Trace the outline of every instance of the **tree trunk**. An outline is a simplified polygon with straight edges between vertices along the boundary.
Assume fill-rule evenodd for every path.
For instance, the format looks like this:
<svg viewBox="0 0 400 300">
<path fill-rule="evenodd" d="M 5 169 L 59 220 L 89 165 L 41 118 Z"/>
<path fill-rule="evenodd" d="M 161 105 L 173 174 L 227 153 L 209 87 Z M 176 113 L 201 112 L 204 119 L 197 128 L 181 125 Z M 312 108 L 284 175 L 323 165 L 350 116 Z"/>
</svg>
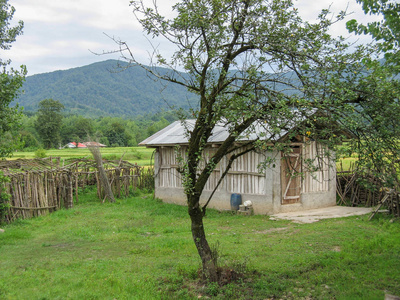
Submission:
<svg viewBox="0 0 400 300">
<path fill-rule="evenodd" d="M 201 210 L 198 204 L 198 199 L 192 202 L 194 200 L 190 198 L 188 207 L 189 213 L 191 220 L 191 226 L 192 236 L 202 262 L 203 274 L 208 281 L 213 282 L 217 282 L 218 280 L 216 260 L 213 256 L 211 249 L 207 241 L 205 234 L 203 223 L 203 215 Z M 190 203 L 197 203 L 197 205 L 190 205 Z M 195 197 L 194 195 L 189 198 Z"/>
<path fill-rule="evenodd" d="M 105 198 L 108 198 L 110 202 L 115 202 L 115 199 L 112 191 L 111 186 L 104 168 L 102 161 L 102 157 L 100 152 L 99 147 L 90 146 L 88 147 L 94 158 L 95 159 L 99 175 L 105 194 Z M 98 191 L 100 189 L 99 185 L 98 187 Z"/>
</svg>

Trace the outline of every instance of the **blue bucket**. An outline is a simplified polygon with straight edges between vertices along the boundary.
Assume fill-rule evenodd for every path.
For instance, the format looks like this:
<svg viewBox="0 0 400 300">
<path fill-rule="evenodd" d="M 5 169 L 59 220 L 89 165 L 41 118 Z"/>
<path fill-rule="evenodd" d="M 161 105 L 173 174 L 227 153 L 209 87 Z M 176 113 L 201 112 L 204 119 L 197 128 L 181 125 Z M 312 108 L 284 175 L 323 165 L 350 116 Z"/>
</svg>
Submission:
<svg viewBox="0 0 400 300">
<path fill-rule="evenodd" d="M 243 204 L 242 203 L 242 199 L 240 194 L 236 194 L 236 193 L 231 195 L 230 204 L 231 206 L 231 210 L 239 210 L 239 205 Z"/>
</svg>

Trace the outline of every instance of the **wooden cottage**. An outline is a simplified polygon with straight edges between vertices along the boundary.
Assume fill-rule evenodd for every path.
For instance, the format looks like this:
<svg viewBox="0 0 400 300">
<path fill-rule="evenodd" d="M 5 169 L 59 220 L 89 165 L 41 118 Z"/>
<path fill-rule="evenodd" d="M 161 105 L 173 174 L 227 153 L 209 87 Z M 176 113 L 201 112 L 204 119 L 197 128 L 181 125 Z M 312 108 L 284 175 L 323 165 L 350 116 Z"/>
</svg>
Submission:
<svg viewBox="0 0 400 300">
<path fill-rule="evenodd" d="M 292 151 L 288 156 L 278 152 L 250 152 L 238 158 L 233 164 L 229 172 L 225 177 L 212 198 L 209 207 L 224 210 L 230 209 L 231 194 L 241 194 L 242 201 L 251 200 L 255 214 L 273 214 L 283 212 L 298 211 L 336 205 L 336 174 L 335 163 L 324 154 L 324 148 L 314 141 L 291 142 Z M 188 142 L 187 136 L 182 121 L 176 121 L 139 144 L 156 149 L 154 161 L 155 169 L 155 196 L 166 202 L 186 205 L 186 197 L 183 191 L 180 173 L 178 171 L 177 150 L 183 158 Z M 208 146 L 205 150 L 203 156 L 206 161 L 211 157 L 218 147 L 228 136 L 228 129 L 221 125 L 216 127 L 208 142 Z M 202 202 L 206 201 L 216 186 L 230 157 L 225 157 L 216 167 L 209 179 L 202 195 Z M 274 157 L 277 162 L 263 173 L 259 173 L 259 165 L 269 157 Z M 305 162 L 313 160 L 317 155 L 321 158 L 313 162 L 319 164 L 318 171 L 310 172 L 305 166 Z M 256 134 L 248 134 L 241 141 L 252 140 L 256 138 Z M 185 120 L 185 126 L 192 127 L 196 120 Z M 302 172 L 302 176 L 296 174 Z"/>
</svg>

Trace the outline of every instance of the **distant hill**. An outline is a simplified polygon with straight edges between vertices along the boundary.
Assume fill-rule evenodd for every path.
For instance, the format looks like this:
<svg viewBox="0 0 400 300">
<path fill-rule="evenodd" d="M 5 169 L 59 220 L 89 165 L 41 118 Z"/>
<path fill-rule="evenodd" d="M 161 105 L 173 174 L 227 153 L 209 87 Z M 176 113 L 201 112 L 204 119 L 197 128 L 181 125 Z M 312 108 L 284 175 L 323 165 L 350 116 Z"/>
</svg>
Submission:
<svg viewBox="0 0 400 300">
<path fill-rule="evenodd" d="M 49 98 L 60 101 L 66 108 L 66 112 L 92 117 L 101 116 L 133 116 L 157 113 L 164 110 L 170 110 L 170 105 L 187 108 L 191 105 L 196 105 L 196 96 L 188 92 L 184 87 L 169 83 L 164 89 L 161 82 L 156 82 L 148 76 L 142 68 L 136 66 L 128 68 L 121 72 L 116 72 L 117 63 L 124 64 L 115 60 L 106 61 L 72 69 L 28 76 L 23 87 L 24 92 L 16 101 L 27 111 L 36 111 L 41 100 Z M 159 72 L 166 73 L 169 69 L 158 68 Z"/>
</svg>

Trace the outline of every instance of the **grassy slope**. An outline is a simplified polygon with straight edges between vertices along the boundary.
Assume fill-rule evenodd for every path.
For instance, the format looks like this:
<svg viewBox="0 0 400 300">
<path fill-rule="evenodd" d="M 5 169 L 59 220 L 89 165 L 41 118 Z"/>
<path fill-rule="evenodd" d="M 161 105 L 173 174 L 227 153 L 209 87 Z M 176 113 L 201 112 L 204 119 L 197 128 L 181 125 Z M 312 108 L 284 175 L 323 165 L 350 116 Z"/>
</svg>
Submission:
<svg viewBox="0 0 400 300">
<path fill-rule="evenodd" d="M 99 204 L 92 192 L 80 196 L 81 203 L 70 210 L 62 210 L 50 215 L 5 226 L 5 233 L 0 234 L 0 299 L 197 299 L 199 295 L 208 295 L 212 298 L 225 299 L 260 299 L 285 297 L 297 299 L 304 297 L 315 299 L 382 299 L 385 292 L 400 295 L 400 224 L 381 217 L 368 222 L 367 216 L 325 220 L 312 224 L 297 224 L 286 221 L 270 221 L 267 216 L 238 216 L 210 210 L 205 222 L 209 241 L 213 244 L 219 243 L 222 263 L 235 264 L 242 267 L 247 261 L 247 275 L 246 280 L 220 288 L 214 285 L 200 288 L 196 281 L 199 260 L 191 237 L 186 208 L 162 203 L 147 194 L 120 200 L 115 204 Z"/>
</svg>

